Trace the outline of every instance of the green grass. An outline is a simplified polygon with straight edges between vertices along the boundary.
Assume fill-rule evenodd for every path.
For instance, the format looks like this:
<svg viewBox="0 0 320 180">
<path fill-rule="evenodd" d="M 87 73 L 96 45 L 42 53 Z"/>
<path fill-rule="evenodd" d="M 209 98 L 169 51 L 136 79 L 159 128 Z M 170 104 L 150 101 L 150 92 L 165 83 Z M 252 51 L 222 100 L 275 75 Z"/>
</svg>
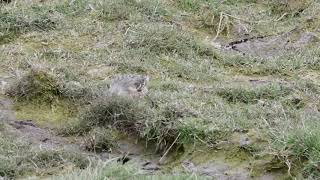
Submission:
<svg viewBox="0 0 320 180">
<path fill-rule="evenodd" d="M 218 90 L 217 94 L 221 97 L 225 99 L 227 101 L 231 103 L 237 103 L 239 102 L 248 104 L 249 103 L 256 103 L 260 100 L 277 99 L 275 98 L 279 99 L 286 96 L 290 93 L 291 89 L 282 85 L 274 84 L 276 85 L 270 84 L 272 85 L 265 85 L 261 87 L 248 89 L 242 87 L 228 88 Z"/>
<path fill-rule="evenodd" d="M 52 179 L 61 180 L 76 179 L 83 180 L 87 179 L 98 180 L 108 178 L 125 179 L 130 179 L 159 180 L 168 180 L 199 179 L 206 179 L 205 177 L 199 176 L 195 174 L 188 174 L 166 175 L 162 174 L 152 175 L 148 175 L 144 172 L 136 168 L 135 168 L 134 164 L 132 164 L 120 165 L 114 162 L 110 161 L 111 162 L 102 163 L 102 162 L 97 165 L 98 166 L 88 168 L 84 171 L 76 171 L 66 175 L 53 177 L 55 178 Z"/>
<path fill-rule="evenodd" d="M 265 58 L 248 56 L 234 55 L 226 55 L 228 56 L 223 55 L 219 57 L 221 65 L 226 67 L 230 67 L 232 70 L 237 71 L 243 74 L 252 75 L 276 75 L 278 74 L 286 76 L 287 75 L 291 75 L 302 70 L 319 70 L 319 59 L 317 54 L 319 53 L 319 49 L 316 47 L 314 48 L 295 51 L 289 51 L 282 55 L 276 57 L 270 58 Z"/>
<path fill-rule="evenodd" d="M 61 94 L 59 91 L 59 86 L 57 80 L 45 72 L 40 70 L 41 71 L 35 70 L 31 70 L 31 72 L 29 73 L 21 79 L 19 80 L 7 90 L 6 94 L 12 97 L 15 97 L 18 101 L 22 101 L 24 100 L 29 101 L 38 98 L 44 101 L 44 102 L 51 101 L 55 98 L 61 96 Z"/>
<path fill-rule="evenodd" d="M 15 137 L 11 137 L 8 132 L 5 133 L 1 130 L 0 139 L 0 158 L 1 162 L 0 169 L 0 176 L 6 178 L 13 178 L 35 174 L 39 176 L 50 175 L 48 174 L 59 172 L 65 167 L 70 165 L 76 168 L 85 169 L 89 164 L 89 160 L 85 158 L 82 154 L 71 152 L 55 150 L 41 150 L 31 146 L 24 141 L 20 140 Z"/>
<path fill-rule="evenodd" d="M 179 146 L 215 145 L 222 141 L 231 139 L 238 132 L 254 131 L 264 142 L 257 141 L 252 147 L 259 147 L 247 153 L 253 158 L 261 154 L 267 154 L 273 157 L 279 157 L 282 167 L 290 167 L 292 176 L 316 177 L 319 173 L 319 136 L 317 122 L 320 116 L 319 91 L 319 49 L 316 43 L 298 50 L 286 50 L 273 57 L 258 57 L 216 50 L 208 42 L 220 31 L 217 41 L 228 42 L 248 36 L 238 31 L 239 27 L 245 27 L 249 36 L 282 34 L 298 27 L 298 32 L 314 32 L 318 37 L 319 13 L 320 5 L 318 1 L 292 1 L 288 2 L 244 0 L 234 1 L 175 0 L 165 1 L 108 0 L 103 2 L 92 0 L 66 1 L 56 0 L 44 3 L 22 2 L 1 6 L 0 17 L 0 41 L 1 73 L 10 75 L 17 74 L 17 82 L 12 84 L 7 93 L 18 100 L 15 105 L 18 118 L 38 121 L 42 125 L 56 128 L 61 134 L 71 136 L 85 136 L 87 149 L 94 152 L 108 151 L 114 144 L 113 131 L 143 139 L 149 145 L 157 146 L 159 150 L 165 151 L 176 139 Z M 105 97 L 111 78 L 118 74 L 141 74 L 151 76 L 150 91 L 147 97 L 137 100 L 123 98 Z M 50 152 L 49 155 L 38 154 L 34 160 L 39 160 L 39 171 L 30 163 L 26 164 L 27 172 L 17 164 L 16 157 L 3 160 L 5 164 L 1 172 L 8 176 L 13 177 L 47 171 L 58 166 L 61 161 L 57 152 Z M 125 178 L 139 170 L 126 166 L 108 165 L 101 167 L 91 167 L 83 171 L 79 171 L 60 177 L 67 179 L 85 179 L 93 173 L 96 179 L 117 176 Z M 4 145 L 0 152 L 6 156 L 12 152 L 25 158 L 24 154 L 33 153 L 31 149 L 15 142 Z M 168 179 L 181 178 L 168 175 L 146 176 L 138 173 L 133 178 Z M 257 80 L 268 84 L 254 84 Z M 36 67 L 43 67 L 41 71 L 35 71 Z M 26 149 L 21 156 L 19 149 Z"/>
<path fill-rule="evenodd" d="M 49 12 L 39 12 L 35 9 L 31 19 L 26 19 L 23 15 L 23 14 L 16 12 L 0 12 L 0 43 L 3 44 L 7 43 L 13 40 L 19 36 L 20 35 L 30 31 L 47 31 L 55 29 L 56 23 L 46 15 Z"/>
</svg>

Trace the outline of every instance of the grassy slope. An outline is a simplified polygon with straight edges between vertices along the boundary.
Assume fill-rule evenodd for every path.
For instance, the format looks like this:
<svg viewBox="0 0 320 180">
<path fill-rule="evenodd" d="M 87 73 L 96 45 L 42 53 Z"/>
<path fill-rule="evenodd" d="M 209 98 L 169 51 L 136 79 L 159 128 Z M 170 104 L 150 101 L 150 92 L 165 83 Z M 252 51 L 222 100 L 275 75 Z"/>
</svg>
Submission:
<svg viewBox="0 0 320 180">
<path fill-rule="evenodd" d="M 213 49 L 205 43 L 204 36 L 214 37 L 218 30 L 220 17 L 222 18 L 219 37 L 222 41 L 238 39 L 243 36 L 234 30 L 240 25 L 245 26 L 252 35 L 272 35 L 289 31 L 298 26 L 304 31 L 315 31 L 319 23 L 318 18 L 309 22 L 309 17 L 318 17 L 320 4 L 315 1 L 308 1 L 311 5 L 299 14 L 300 7 L 304 7 L 303 1 L 292 1 L 289 7 L 276 1 L 265 2 L 245 0 L 233 1 L 226 1 L 222 4 L 215 1 L 177 0 L 137 2 L 133 0 L 109 0 L 101 2 L 79 0 L 71 3 L 59 0 L 42 3 L 17 2 L 16 7 L 12 4 L 1 8 L 0 23 L 0 43 L 1 71 L 8 73 L 10 69 L 27 71 L 32 67 L 39 67 L 48 71 L 62 83 L 78 80 L 85 88 L 94 90 L 105 85 L 113 75 L 126 73 L 149 74 L 152 78 L 149 98 L 157 104 L 159 108 L 150 108 L 157 113 L 152 114 L 153 121 L 144 123 L 152 129 L 142 128 L 142 136 L 161 140 L 168 127 L 180 134 L 180 143 L 195 143 L 195 138 L 212 144 L 224 137 L 230 137 L 235 130 L 253 130 L 267 143 L 260 147 L 248 147 L 253 155 L 263 153 L 276 154 L 284 165 L 311 177 L 318 175 L 318 164 L 320 160 L 320 152 L 318 127 L 319 111 L 319 49 L 315 47 L 283 55 L 272 59 L 226 54 Z M 29 106 L 18 105 L 18 116 L 30 118 L 30 110 L 35 102 L 31 102 Z M 248 82 L 249 79 L 264 80 L 271 83 L 255 86 Z M 45 122 L 52 119 L 44 114 L 33 118 Z M 58 127 L 65 117 L 58 113 L 55 118 Z M 168 107 L 173 107 L 178 111 L 168 112 L 171 116 L 164 116 Z M 159 121 L 169 122 L 166 127 L 159 126 Z M 50 109 L 53 104 L 44 103 L 45 109 Z M 52 102 L 57 106 L 61 103 Z M 302 166 L 299 161 L 304 162 Z"/>
</svg>

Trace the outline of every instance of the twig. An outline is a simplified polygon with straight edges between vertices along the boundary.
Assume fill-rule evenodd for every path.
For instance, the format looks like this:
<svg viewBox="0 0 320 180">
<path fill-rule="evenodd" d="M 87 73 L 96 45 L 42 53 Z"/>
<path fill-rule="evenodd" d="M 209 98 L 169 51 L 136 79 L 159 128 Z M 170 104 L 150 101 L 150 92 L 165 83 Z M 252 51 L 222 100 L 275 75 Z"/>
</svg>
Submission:
<svg viewBox="0 0 320 180">
<path fill-rule="evenodd" d="M 265 118 L 262 118 L 262 119 L 268 127 L 270 129 L 270 133 L 275 137 L 277 137 L 277 136 L 273 131 L 273 129 L 269 123 Z"/>
<path fill-rule="evenodd" d="M 288 168 L 288 174 L 291 178 L 292 177 L 291 172 L 291 164 L 289 160 L 287 159 L 289 158 L 286 158 L 286 162 L 285 162 Z"/>
<path fill-rule="evenodd" d="M 276 22 L 281 20 L 288 14 L 286 13 L 285 13 L 278 18 L 276 19 L 265 21 L 252 21 L 240 18 L 236 16 L 223 12 L 221 12 L 220 15 L 220 20 L 219 22 L 217 31 L 216 35 L 213 40 L 214 41 L 218 38 L 219 34 L 220 34 L 222 21 L 224 17 L 230 17 L 234 19 L 238 19 L 237 20 L 249 23 L 262 23 L 273 22 L 271 21 Z"/>
<path fill-rule="evenodd" d="M 288 13 L 284 13 L 284 14 L 274 21 L 277 22 L 283 19 L 287 14 Z"/>
<path fill-rule="evenodd" d="M 223 12 L 220 13 L 220 18 L 217 31 L 216 35 L 213 40 L 214 41 L 217 39 L 220 33 L 221 26 L 223 18 Z"/>
<path fill-rule="evenodd" d="M 39 168 L 35 162 L 31 159 L 29 158 L 28 160 L 34 165 L 36 169 L 40 169 Z"/>
<path fill-rule="evenodd" d="M 235 19 L 245 22 L 250 23 L 256 23 L 267 22 L 271 22 L 269 21 L 252 21 L 243 19 L 232 15 L 224 12 L 222 12 L 223 15 L 228 16 Z"/>
<path fill-rule="evenodd" d="M 196 135 L 195 134 L 196 139 L 197 139 L 204 144 L 211 148 L 214 148 L 215 146 L 216 145 L 210 144 L 208 143 L 203 140 Z"/>
<path fill-rule="evenodd" d="M 174 141 L 171 145 L 166 151 L 162 157 L 160 158 L 159 163 L 163 162 L 162 161 L 171 149 L 178 139 L 180 137 L 181 133 L 180 132 Z"/>
</svg>

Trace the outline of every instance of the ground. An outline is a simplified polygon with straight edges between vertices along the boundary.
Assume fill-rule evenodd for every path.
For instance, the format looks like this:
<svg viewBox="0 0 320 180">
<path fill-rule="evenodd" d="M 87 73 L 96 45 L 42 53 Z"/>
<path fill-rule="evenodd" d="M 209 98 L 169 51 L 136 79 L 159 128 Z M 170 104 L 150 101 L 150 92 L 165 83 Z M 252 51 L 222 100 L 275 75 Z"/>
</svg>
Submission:
<svg viewBox="0 0 320 180">
<path fill-rule="evenodd" d="M 0 179 L 105 179 L 187 179 L 317 179 L 320 174 L 320 135 L 319 131 L 320 105 L 320 18 L 320 3 L 315 0 L 264 1 L 258 0 L 219 1 L 215 0 L 110 0 L 101 1 L 91 0 L 27 0 L 23 1 L 0 1 L 0 162 Z M 144 98 L 112 97 L 107 94 L 112 78 L 124 74 L 147 75 L 151 77 L 148 87 L 148 93 Z"/>
</svg>

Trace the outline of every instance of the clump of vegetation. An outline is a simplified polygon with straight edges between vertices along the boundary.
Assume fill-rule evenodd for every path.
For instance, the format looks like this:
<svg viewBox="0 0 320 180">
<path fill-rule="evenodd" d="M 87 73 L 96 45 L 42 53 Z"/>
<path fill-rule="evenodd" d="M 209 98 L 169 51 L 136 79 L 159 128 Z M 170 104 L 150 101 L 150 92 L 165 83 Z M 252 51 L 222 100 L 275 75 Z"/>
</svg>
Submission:
<svg viewBox="0 0 320 180">
<path fill-rule="evenodd" d="M 140 17 L 140 19 L 145 17 L 145 19 L 152 20 L 158 20 L 167 14 L 167 11 L 163 8 L 161 4 L 156 2 L 157 1 L 148 1 L 144 0 L 140 1 L 132 0 L 118 0 L 120 1 L 112 0 L 107 0 L 98 6 L 99 12 L 99 18 L 103 20 L 110 21 L 121 21 L 128 20 L 132 19 L 133 20 Z"/>
<path fill-rule="evenodd" d="M 96 92 L 98 88 L 94 87 L 88 88 L 89 87 L 84 87 L 80 82 L 76 81 L 67 81 L 69 82 L 64 82 L 60 83 L 59 88 L 59 90 L 63 97 L 69 100 L 76 101 L 80 101 L 87 102 L 91 100 L 97 93 Z"/>
<path fill-rule="evenodd" d="M 97 179 L 111 178 L 126 179 L 138 180 L 141 179 L 149 180 L 158 179 L 167 179 L 182 180 L 186 179 L 195 180 L 203 180 L 208 179 L 202 176 L 193 174 L 192 175 L 187 173 L 173 174 L 166 175 L 164 174 L 152 174 L 148 175 L 135 166 L 135 164 L 129 163 L 128 163 L 124 165 L 120 165 L 113 161 L 111 161 L 106 163 L 102 162 L 99 162 L 98 165 L 90 167 L 85 170 L 81 171 L 73 171 L 72 173 L 64 175 L 54 176 L 53 179 L 56 180 L 70 180 L 77 179 L 81 180 L 92 179 L 96 180 Z"/>
<path fill-rule="evenodd" d="M 71 163 L 76 167 L 81 169 L 85 169 L 89 164 L 90 163 L 88 159 L 83 155 L 78 153 L 69 152 L 65 151 L 60 151 L 50 150 L 48 151 L 42 151 L 36 152 L 36 155 L 32 154 L 28 155 L 30 156 L 25 159 L 33 160 L 36 164 L 37 168 L 44 169 L 49 169 L 54 167 L 58 167 L 64 164 Z"/>
<path fill-rule="evenodd" d="M 162 54 L 177 54 L 185 58 L 189 58 L 200 55 L 212 55 L 210 48 L 199 42 L 197 40 L 193 35 L 185 31 L 181 30 L 176 26 L 172 25 L 172 26 L 161 24 L 139 24 L 132 28 L 132 30 L 127 34 L 126 41 L 126 46 L 131 49 L 137 49 L 139 48 L 147 50 L 159 55 Z"/>
<path fill-rule="evenodd" d="M 14 98 L 19 101 L 27 100 L 28 101 L 36 99 L 40 99 L 45 102 L 50 102 L 61 95 L 58 82 L 53 76 L 42 70 L 32 70 L 20 79 L 15 82 L 7 91 L 6 94 Z"/>
<path fill-rule="evenodd" d="M 247 103 L 245 104 L 251 103 L 255 103 L 259 100 L 270 100 L 284 97 L 290 94 L 291 90 L 291 89 L 282 85 L 276 84 L 270 84 L 272 85 L 267 85 L 255 88 L 250 88 L 238 87 L 222 89 L 218 90 L 217 93 L 219 96 L 225 99 L 229 102 L 234 103 Z"/>
<path fill-rule="evenodd" d="M 92 104 L 81 116 L 80 125 L 83 131 L 88 131 L 95 127 L 106 127 L 111 126 L 119 128 L 117 129 L 122 129 L 128 132 L 135 132 L 136 124 L 143 120 L 149 119 L 149 115 L 147 110 L 148 110 L 146 105 L 135 100 L 130 98 L 124 97 L 111 96 L 105 98 L 103 97 Z"/>
<path fill-rule="evenodd" d="M 23 76 L 14 82 L 6 91 L 6 95 L 13 97 L 18 101 L 37 101 L 47 103 L 51 103 L 55 100 L 62 98 L 72 101 L 76 101 L 80 102 L 81 101 L 86 102 L 90 100 L 94 95 L 93 91 L 91 91 L 87 88 L 83 86 L 77 81 L 73 81 L 65 82 L 56 77 L 56 75 L 49 73 L 44 69 L 35 69 L 33 68 Z"/>
<path fill-rule="evenodd" d="M 84 113 L 80 116 L 80 120 L 72 125 L 64 129 L 60 134 L 68 135 L 77 134 L 84 135 L 86 134 L 94 138 L 89 138 L 89 149 L 94 149 L 96 145 L 97 150 L 112 147 L 112 139 L 110 134 L 110 127 L 130 135 L 134 135 L 145 140 L 151 144 L 156 144 L 157 149 L 162 149 L 174 141 L 178 137 L 179 131 L 183 131 L 183 127 L 178 120 L 187 117 L 191 117 L 195 115 L 185 109 L 176 109 L 157 107 L 152 108 L 151 105 L 142 99 L 138 100 L 125 97 L 111 96 L 97 101 L 90 105 Z M 101 127 L 98 132 L 95 129 L 96 127 Z"/>
<path fill-rule="evenodd" d="M 138 12 L 134 12 L 137 10 L 135 6 L 137 5 L 137 2 L 134 0 L 125 1 L 123 0 L 118 1 L 110 0 L 111 1 L 106 1 L 103 5 L 100 16 L 101 19 L 109 21 L 114 21 L 129 20 L 130 16 L 137 13 Z"/>
<path fill-rule="evenodd" d="M 0 44 L 7 43 L 11 41 L 21 34 L 31 31 L 46 31 L 54 29 L 56 26 L 56 22 L 55 22 L 48 17 L 48 16 L 43 14 L 39 14 L 39 15 L 34 17 L 34 19 L 28 20 L 24 17 L 23 16 L 16 13 L 6 12 L 0 12 Z"/>
<path fill-rule="evenodd" d="M 278 14 L 285 14 L 283 13 L 294 15 L 292 16 L 298 15 L 302 12 L 311 4 L 312 0 L 270 0 L 272 1 L 268 1 L 267 4 L 270 8 L 273 13 Z"/>
<path fill-rule="evenodd" d="M 127 134 L 131 134 L 145 139 L 148 141 L 153 141 L 159 144 L 161 144 L 167 141 L 173 142 L 172 138 L 177 135 L 176 131 L 171 131 L 175 129 L 173 125 L 175 122 L 170 119 L 167 120 L 160 115 L 156 109 L 152 109 L 145 101 L 141 100 L 133 99 L 125 97 L 111 96 L 110 97 L 104 98 L 93 103 L 80 117 L 80 122 L 74 126 L 78 128 L 73 128 L 70 130 L 76 130 L 76 133 L 83 134 L 91 130 L 96 127 L 103 127 L 107 129 L 110 127 L 114 128 Z M 68 135 L 68 132 L 63 133 Z"/>
<path fill-rule="evenodd" d="M 291 162 L 291 164 L 287 164 L 290 169 L 300 169 L 302 164 L 304 178 L 312 178 L 319 177 L 320 173 L 319 169 L 320 149 L 320 134 L 318 130 L 319 126 L 319 123 L 314 123 L 310 124 L 309 119 L 305 127 L 300 129 L 293 129 L 287 133 L 283 141 L 276 141 L 277 146 L 284 151 L 278 154 L 283 160 L 285 162 Z"/>
<path fill-rule="evenodd" d="M 51 173 L 54 171 L 57 171 L 70 163 L 75 167 L 83 169 L 87 167 L 90 163 L 88 159 L 81 154 L 77 153 L 64 151 L 46 150 L 40 150 L 34 149 L 29 145 L 25 143 L 19 141 L 13 137 L 5 136 L 0 131 L 0 162 L 1 160 L 0 169 L 0 176 L 7 178 L 14 178 L 28 174 L 35 173 L 39 175 L 43 175 Z"/>
<path fill-rule="evenodd" d="M 193 16 L 188 17 L 188 19 L 189 23 L 193 24 L 194 27 L 198 29 L 205 29 L 209 31 L 211 33 L 217 33 L 221 34 L 230 31 L 233 24 L 232 24 L 227 16 L 223 16 L 222 11 L 220 7 L 223 3 L 211 1 L 205 1 L 199 0 L 201 1 L 193 0 L 179 0 L 174 2 L 179 6 L 177 7 L 179 7 L 184 10 L 193 14 Z"/>
<path fill-rule="evenodd" d="M 284 103 L 286 106 L 298 109 L 300 109 L 304 107 L 305 107 L 306 103 L 306 100 L 301 97 L 297 96 L 291 96 L 293 97 L 286 98 L 284 101 Z"/>
<path fill-rule="evenodd" d="M 319 69 L 318 64 L 320 59 L 315 55 L 318 50 L 312 49 L 308 50 L 304 50 L 296 51 L 291 52 L 289 51 L 285 54 L 274 57 L 257 57 L 248 55 L 244 56 L 238 54 L 224 55 L 218 58 L 222 66 L 233 68 L 232 69 L 246 75 L 272 75 L 276 74 L 283 75 L 289 75 L 293 72 L 298 70 L 307 69 L 315 70 Z"/>
<path fill-rule="evenodd" d="M 111 152 L 114 147 L 115 149 L 116 145 L 116 135 L 114 131 L 114 130 L 108 128 L 98 127 L 92 130 L 86 135 L 85 142 L 85 148 L 89 151 L 98 152 L 96 153 L 105 152 Z"/>
</svg>

